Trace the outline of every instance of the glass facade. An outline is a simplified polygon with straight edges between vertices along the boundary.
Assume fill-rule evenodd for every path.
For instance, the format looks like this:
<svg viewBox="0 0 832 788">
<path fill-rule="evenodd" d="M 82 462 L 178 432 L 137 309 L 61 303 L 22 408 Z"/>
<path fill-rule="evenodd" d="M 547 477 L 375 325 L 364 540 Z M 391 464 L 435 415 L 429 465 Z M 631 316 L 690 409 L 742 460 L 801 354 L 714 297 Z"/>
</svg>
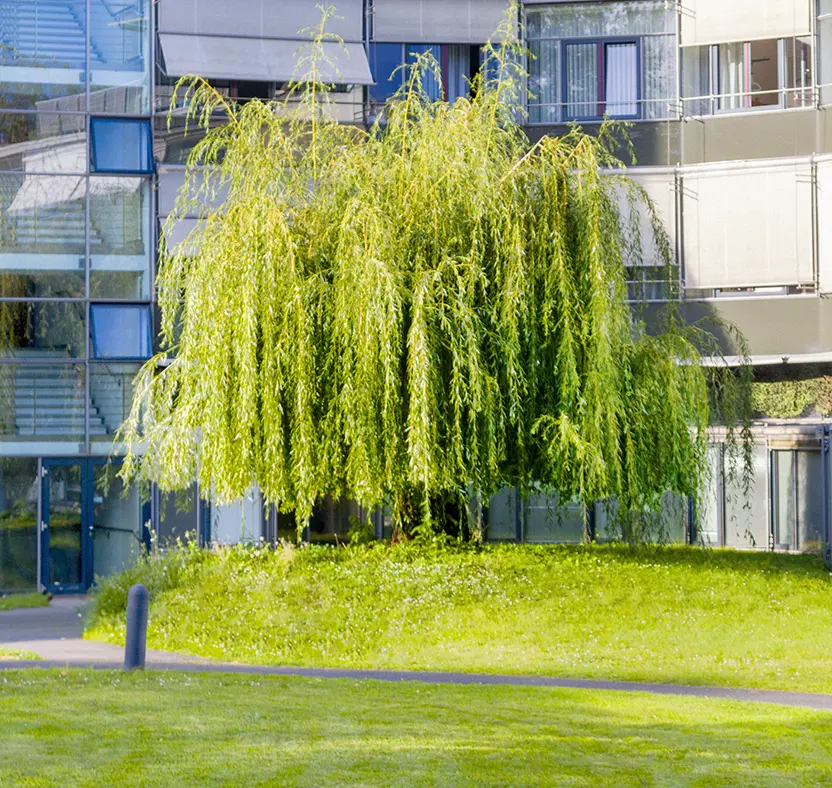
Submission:
<svg viewBox="0 0 832 788">
<path fill-rule="evenodd" d="M 123 393 L 131 388 L 126 379 L 137 367 L 122 364 L 114 371 L 104 360 L 146 359 L 151 353 L 152 257 L 154 250 L 151 176 L 153 169 L 150 122 L 152 92 L 151 49 L 153 37 L 150 0 L 5 0 L 0 3 L 0 365 L 1 396 L 8 400 L 0 425 L 0 456 L 91 453 L 115 433 L 125 412 Z"/>
</svg>

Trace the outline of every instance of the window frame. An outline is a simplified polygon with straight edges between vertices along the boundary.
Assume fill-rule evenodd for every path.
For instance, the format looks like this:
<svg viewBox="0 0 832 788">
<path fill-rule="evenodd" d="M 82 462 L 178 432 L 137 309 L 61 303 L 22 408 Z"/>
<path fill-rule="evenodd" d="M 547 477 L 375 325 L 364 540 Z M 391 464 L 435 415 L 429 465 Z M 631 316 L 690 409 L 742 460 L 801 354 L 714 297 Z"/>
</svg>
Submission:
<svg viewBox="0 0 832 788">
<path fill-rule="evenodd" d="M 600 37 L 572 38 L 559 39 L 560 85 L 559 118 L 562 123 L 583 122 L 601 123 L 606 119 L 607 95 L 606 75 L 607 57 L 607 46 L 611 44 L 631 44 L 635 46 L 636 56 L 636 113 L 631 115 L 623 115 L 609 116 L 614 120 L 642 120 L 643 79 L 642 56 L 642 36 L 602 36 Z M 567 50 L 570 45 L 586 45 L 594 43 L 599 52 L 600 66 L 598 84 L 598 105 L 605 110 L 599 115 L 577 115 L 573 117 L 567 117 L 567 73 L 566 64 Z"/>
<path fill-rule="evenodd" d="M 132 176 L 148 176 L 154 174 L 155 164 L 153 153 L 153 131 L 150 117 L 122 116 L 111 116 L 91 115 L 89 119 L 89 158 L 90 174 L 97 174 Z M 134 123 L 143 126 L 145 130 L 145 151 L 148 169 L 122 169 L 104 168 L 99 166 L 95 130 L 97 125 L 116 124 L 126 124 Z"/>
</svg>

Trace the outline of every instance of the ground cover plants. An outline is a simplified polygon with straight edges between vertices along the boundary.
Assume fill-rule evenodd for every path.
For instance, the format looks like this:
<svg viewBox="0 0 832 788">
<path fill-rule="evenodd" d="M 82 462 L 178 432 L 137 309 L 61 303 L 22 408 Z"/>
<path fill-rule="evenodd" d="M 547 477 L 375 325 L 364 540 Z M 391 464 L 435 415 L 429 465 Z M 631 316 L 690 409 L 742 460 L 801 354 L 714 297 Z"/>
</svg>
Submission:
<svg viewBox="0 0 832 788">
<path fill-rule="evenodd" d="M 134 582 L 143 582 L 152 590 L 148 646 L 240 662 L 321 666 L 434 669 L 676 682 L 832 692 L 830 577 L 819 558 L 674 547 L 504 545 L 447 550 L 408 544 L 395 547 L 315 548 L 176 550 L 154 557 L 122 575 L 104 581 L 96 592 L 87 637 L 122 643 L 127 590 Z"/>
<path fill-rule="evenodd" d="M 606 786 L 815 786 L 832 782 L 832 718 L 825 712 L 748 703 L 604 692 L 534 688 L 435 685 L 162 673 L 124 675 L 116 672 L 0 671 L 0 785 L 33 788 L 56 785 L 161 788 L 240 785 L 327 786 Z"/>
</svg>

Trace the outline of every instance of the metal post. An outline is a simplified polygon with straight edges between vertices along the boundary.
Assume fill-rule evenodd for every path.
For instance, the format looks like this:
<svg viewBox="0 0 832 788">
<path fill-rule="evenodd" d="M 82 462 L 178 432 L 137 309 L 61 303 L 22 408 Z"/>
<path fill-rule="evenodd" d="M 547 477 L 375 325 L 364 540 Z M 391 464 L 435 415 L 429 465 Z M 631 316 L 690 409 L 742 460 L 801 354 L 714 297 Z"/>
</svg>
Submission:
<svg viewBox="0 0 832 788">
<path fill-rule="evenodd" d="M 145 667 L 147 626 L 148 620 L 149 594 L 147 588 L 141 584 L 136 584 L 131 587 L 128 593 L 124 666 L 125 670 L 143 669 Z"/>
</svg>

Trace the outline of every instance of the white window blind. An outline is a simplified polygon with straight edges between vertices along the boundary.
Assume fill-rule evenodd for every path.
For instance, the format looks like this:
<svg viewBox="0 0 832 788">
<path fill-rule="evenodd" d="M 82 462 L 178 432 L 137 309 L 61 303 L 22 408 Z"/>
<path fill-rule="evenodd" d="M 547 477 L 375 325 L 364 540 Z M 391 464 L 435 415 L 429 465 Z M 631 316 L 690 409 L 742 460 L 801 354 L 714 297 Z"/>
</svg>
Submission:
<svg viewBox="0 0 832 788">
<path fill-rule="evenodd" d="M 812 228 L 812 188 L 810 163 L 781 163 L 745 165 L 730 169 L 716 169 L 706 166 L 682 168 L 682 204 L 684 227 L 684 273 L 686 288 L 735 288 L 811 284 L 814 279 Z"/>
<path fill-rule="evenodd" d="M 374 40 L 380 42 L 481 44 L 493 36 L 508 5 L 507 0 L 375 0 L 373 6 L 372 30 Z"/>
<path fill-rule="evenodd" d="M 810 34 L 813 0 L 685 0 L 681 16 L 681 46 L 790 37 Z"/>
<path fill-rule="evenodd" d="M 321 19 L 321 11 L 312 0 L 232 0 L 159 0 L 158 8 L 159 32 L 274 38 L 307 38 L 308 34 L 299 33 L 305 28 L 318 27 Z M 338 0 L 335 16 L 327 23 L 327 31 L 336 34 L 347 42 L 361 42 L 363 38 L 363 0 Z M 325 7 L 331 3 L 322 3 Z"/>
</svg>

